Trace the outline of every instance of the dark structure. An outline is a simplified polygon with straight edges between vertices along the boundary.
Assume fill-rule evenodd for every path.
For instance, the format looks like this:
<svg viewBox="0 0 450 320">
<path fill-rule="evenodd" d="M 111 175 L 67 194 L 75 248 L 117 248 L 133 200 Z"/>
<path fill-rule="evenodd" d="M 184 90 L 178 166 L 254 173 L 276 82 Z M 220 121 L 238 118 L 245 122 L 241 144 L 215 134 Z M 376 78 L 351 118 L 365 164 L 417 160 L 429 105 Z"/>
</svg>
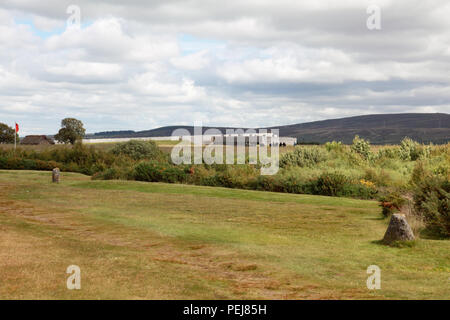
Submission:
<svg viewBox="0 0 450 320">
<path fill-rule="evenodd" d="M 20 143 L 24 145 L 46 145 L 55 144 L 55 142 L 50 138 L 44 135 L 29 135 L 22 139 Z"/>
</svg>

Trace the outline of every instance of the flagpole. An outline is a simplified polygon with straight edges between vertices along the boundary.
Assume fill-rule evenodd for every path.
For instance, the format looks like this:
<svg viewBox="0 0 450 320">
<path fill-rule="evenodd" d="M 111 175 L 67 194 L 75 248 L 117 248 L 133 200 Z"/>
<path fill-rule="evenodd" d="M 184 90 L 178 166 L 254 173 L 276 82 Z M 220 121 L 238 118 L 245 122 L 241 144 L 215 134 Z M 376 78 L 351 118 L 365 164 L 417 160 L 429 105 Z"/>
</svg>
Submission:
<svg viewBox="0 0 450 320">
<path fill-rule="evenodd" d="M 15 129 L 14 140 L 14 151 L 16 151 L 16 143 L 17 129 L 17 125 L 15 121 L 14 131 Z"/>
</svg>

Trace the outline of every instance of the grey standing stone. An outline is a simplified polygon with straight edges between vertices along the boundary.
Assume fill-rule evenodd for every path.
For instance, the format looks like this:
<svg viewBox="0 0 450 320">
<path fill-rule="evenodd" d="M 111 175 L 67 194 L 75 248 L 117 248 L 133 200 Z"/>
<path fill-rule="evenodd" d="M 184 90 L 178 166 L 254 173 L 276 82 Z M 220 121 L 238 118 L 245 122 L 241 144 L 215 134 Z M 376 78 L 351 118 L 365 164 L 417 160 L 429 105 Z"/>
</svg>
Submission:
<svg viewBox="0 0 450 320">
<path fill-rule="evenodd" d="M 60 173 L 60 169 L 58 168 L 54 168 L 52 171 L 52 182 L 55 183 L 59 183 Z"/>
<path fill-rule="evenodd" d="M 406 219 L 405 215 L 401 214 L 393 214 L 390 221 L 389 225 L 383 239 L 383 242 L 388 243 L 395 241 L 409 241 L 415 239 L 414 235 Z"/>
</svg>

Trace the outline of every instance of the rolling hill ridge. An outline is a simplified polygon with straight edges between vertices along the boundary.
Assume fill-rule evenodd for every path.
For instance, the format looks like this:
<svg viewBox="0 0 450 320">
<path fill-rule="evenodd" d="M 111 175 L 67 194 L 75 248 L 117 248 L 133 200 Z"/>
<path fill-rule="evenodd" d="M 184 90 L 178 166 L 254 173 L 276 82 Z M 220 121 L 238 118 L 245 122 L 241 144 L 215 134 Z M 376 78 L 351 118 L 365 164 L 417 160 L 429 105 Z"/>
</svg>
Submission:
<svg viewBox="0 0 450 320">
<path fill-rule="evenodd" d="M 403 114 L 384 114 L 366 115 L 318 121 L 273 127 L 269 127 L 268 129 L 276 128 L 280 130 L 280 136 L 285 136 L 296 137 L 299 143 L 324 143 L 328 141 L 341 141 L 347 144 L 351 143 L 355 135 L 368 139 L 373 144 L 397 144 L 405 137 L 409 137 L 419 142 L 441 144 L 450 142 L 450 115 L 445 113 L 405 113 Z M 188 130 L 192 135 L 193 131 L 193 126 L 168 126 L 150 130 L 138 131 L 115 131 L 103 132 L 87 135 L 86 138 L 109 138 L 170 136 L 174 130 L 180 128 Z M 227 128 L 236 129 L 231 127 L 215 127 L 224 133 Z M 202 127 L 204 131 L 213 127 Z"/>
</svg>

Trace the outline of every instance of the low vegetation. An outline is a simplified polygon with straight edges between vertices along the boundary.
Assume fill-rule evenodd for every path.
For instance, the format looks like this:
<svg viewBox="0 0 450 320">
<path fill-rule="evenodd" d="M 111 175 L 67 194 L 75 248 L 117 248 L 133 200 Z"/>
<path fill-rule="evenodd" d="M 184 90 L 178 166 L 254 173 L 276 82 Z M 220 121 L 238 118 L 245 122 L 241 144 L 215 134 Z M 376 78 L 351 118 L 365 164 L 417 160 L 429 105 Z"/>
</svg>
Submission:
<svg viewBox="0 0 450 320">
<path fill-rule="evenodd" d="M 450 180 L 444 175 L 435 173 L 426 168 L 422 162 L 418 162 L 413 173 L 414 197 L 414 204 L 416 211 L 421 214 L 428 228 L 428 231 L 436 235 L 443 237 L 450 237 Z"/>
</svg>

